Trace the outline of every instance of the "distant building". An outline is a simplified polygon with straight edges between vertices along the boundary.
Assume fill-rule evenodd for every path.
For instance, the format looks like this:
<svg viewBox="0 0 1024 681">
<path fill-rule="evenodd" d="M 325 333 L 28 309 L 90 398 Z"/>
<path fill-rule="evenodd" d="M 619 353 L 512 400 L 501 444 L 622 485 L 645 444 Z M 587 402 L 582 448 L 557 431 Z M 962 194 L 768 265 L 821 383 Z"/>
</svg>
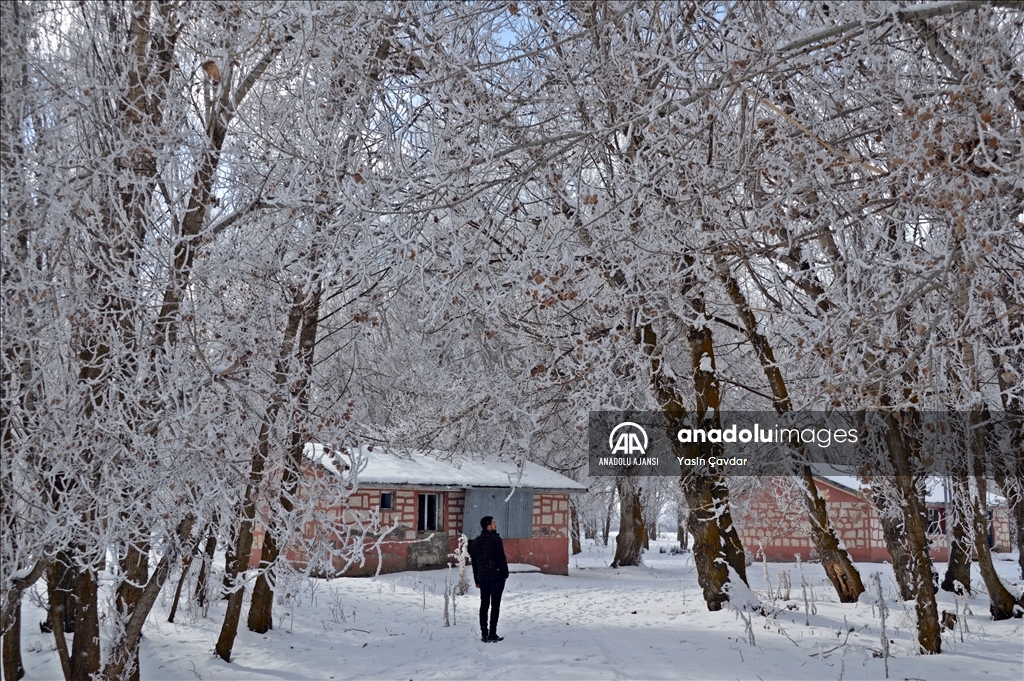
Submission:
<svg viewBox="0 0 1024 681">
<path fill-rule="evenodd" d="M 731 514 L 745 550 L 750 557 L 760 556 L 760 551 L 768 561 L 791 562 L 798 553 L 803 561 L 816 558 L 810 532 L 810 526 L 800 489 L 794 485 L 794 478 L 763 478 L 753 490 L 732 497 Z M 870 489 L 860 483 L 855 476 L 815 476 L 815 482 L 821 496 L 825 499 L 830 519 L 853 561 L 878 562 L 891 560 L 884 539 L 878 510 L 870 501 Z M 932 561 L 947 561 L 946 510 L 941 484 L 933 484 L 925 502 L 929 518 L 928 532 Z M 1009 551 L 1011 547 L 1009 515 L 1005 504 L 990 496 L 989 503 L 990 529 L 989 545 L 994 552 Z"/>
<path fill-rule="evenodd" d="M 493 458 L 445 461 L 430 453 L 394 451 L 365 447 L 358 451 L 366 466 L 358 474 L 358 488 L 343 504 L 340 498 L 335 506 L 321 509 L 320 517 L 335 518 L 337 525 L 328 533 L 312 521 L 305 524 L 302 546 L 288 546 L 283 558 L 303 567 L 316 558 L 319 572 L 351 576 L 374 575 L 380 562 L 382 573 L 445 567 L 451 560 L 448 555 L 456 550 L 460 533 L 474 539 L 480 532 L 479 518 L 488 515 L 496 518 L 509 563 L 533 564 L 546 574 L 568 574 L 569 554 L 569 496 L 587 491 L 585 486 L 537 464 L 526 462 L 521 469 L 514 463 Z M 330 542 L 351 541 L 343 537 L 365 534 L 363 529 L 375 519 L 381 528 L 393 528 L 380 543 L 380 561 L 374 544 L 380 537 L 369 532 L 362 540 L 367 549 L 363 563 L 346 566 L 335 556 L 322 563 L 329 550 L 316 551 L 317 537 L 334 537 Z M 337 459 L 325 455 L 322 446 L 307 446 L 306 480 L 316 476 L 322 482 L 340 474 Z M 257 523 L 250 566 L 258 566 L 265 530 Z"/>
</svg>

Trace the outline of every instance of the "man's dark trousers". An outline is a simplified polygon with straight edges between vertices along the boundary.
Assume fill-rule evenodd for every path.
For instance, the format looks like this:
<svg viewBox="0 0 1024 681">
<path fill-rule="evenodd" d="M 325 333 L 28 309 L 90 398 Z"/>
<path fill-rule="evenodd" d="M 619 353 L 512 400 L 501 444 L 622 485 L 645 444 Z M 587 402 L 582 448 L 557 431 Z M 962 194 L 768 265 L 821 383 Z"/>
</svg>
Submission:
<svg viewBox="0 0 1024 681">
<path fill-rule="evenodd" d="M 490 632 L 491 636 L 495 634 L 499 616 L 501 599 L 505 584 L 504 580 L 493 582 L 485 582 L 480 584 L 481 605 L 480 608 L 480 621 L 481 631 L 485 637 Z M 489 630 L 488 627 L 488 610 L 490 609 Z"/>
</svg>

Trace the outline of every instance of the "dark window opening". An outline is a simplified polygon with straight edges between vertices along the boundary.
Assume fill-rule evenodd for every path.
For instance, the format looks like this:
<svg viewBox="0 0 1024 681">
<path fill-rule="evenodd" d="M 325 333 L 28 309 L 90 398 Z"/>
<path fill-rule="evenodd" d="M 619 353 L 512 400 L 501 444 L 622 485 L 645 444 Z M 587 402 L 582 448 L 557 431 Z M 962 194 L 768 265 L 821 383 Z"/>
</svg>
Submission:
<svg viewBox="0 0 1024 681">
<path fill-rule="evenodd" d="M 929 535 L 941 535 L 945 534 L 945 509 L 932 508 L 927 509 L 928 517 L 928 529 L 927 531 Z"/>
<path fill-rule="evenodd" d="M 380 510 L 394 510 L 394 492 L 381 492 L 380 497 Z"/>
<path fill-rule="evenodd" d="M 437 531 L 439 528 L 438 516 L 439 504 L 439 494 L 419 494 L 419 507 L 418 530 L 422 532 L 427 531 Z"/>
</svg>

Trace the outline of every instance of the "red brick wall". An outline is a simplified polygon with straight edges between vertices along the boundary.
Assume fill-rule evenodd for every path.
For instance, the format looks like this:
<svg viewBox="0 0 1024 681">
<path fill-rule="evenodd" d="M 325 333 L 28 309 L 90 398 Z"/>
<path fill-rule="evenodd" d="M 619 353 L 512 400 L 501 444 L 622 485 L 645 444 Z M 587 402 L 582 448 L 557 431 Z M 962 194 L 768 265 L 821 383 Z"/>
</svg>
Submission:
<svg viewBox="0 0 1024 681">
<path fill-rule="evenodd" d="M 1012 550 L 1013 542 L 1010 531 L 1010 520 L 1009 511 L 1006 506 L 998 506 L 993 511 L 993 520 L 992 520 L 994 539 L 993 551 L 1007 552 Z"/>
<path fill-rule="evenodd" d="M 507 560 L 511 563 L 523 563 L 539 567 L 542 573 L 568 575 L 569 551 L 568 539 L 569 499 L 568 494 L 548 493 L 535 493 L 533 503 L 532 537 L 528 538 L 502 538 Z"/>
<path fill-rule="evenodd" d="M 460 536 L 463 523 L 463 515 L 466 495 L 464 490 L 447 492 L 446 527 L 449 535 L 452 539 L 452 550 L 456 550 L 458 543 L 458 537 Z"/>
<path fill-rule="evenodd" d="M 762 550 L 767 560 L 789 562 L 798 553 L 804 561 L 812 558 L 813 546 L 810 533 L 810 527 L 800 489 L 793 485 L 794 478 L 768 478 L 761 481 L 753 491 L 737 496 L 732 512 L 732 517 L 746 552 L 756 558 Z M 877 512 L 870 502 L 861 496 L 822 480 L 816 480 L 817 487 L 828 508 L 829 517 L 852 559 L 856 561 L 878 562 L 891 560 L 885 544 Z M 947 549 L 944 535 L 932 536 L 931 555 L 933 560 L 947 560 Z"/>
<path fill-rule="evenodd" d="M 448 535 L 452 553 L 456 550 L 462 526 L 465 498 L 465 490 L 440 491 L 436 490 L 402 489 L 384 490 L 369 487 L 358 489 L 348 500 L 348 507 L 343 516 L 341 506 L 330 509 L 330 516 L 344 523 L 351 523 L 358 518 L 365 518 L 379 506 L 381 491 L 392 491 L 395 495 L 394 511 L 381 511 L 381 527 L 389 527 L 395 524 L 399 527 L 387 540 L 381 543 L 382 573 L 408 570 L 408 545 L 428 534 L 418 532 L 418 493 L 439 493 L 443 499 L 440 531 Z M 546 574 L 568 574 L 569 551 L 568 538 L 569 500 L 567 494 L 534 493 L 532 538 L 502 538 L 509 563 L 524 563 L 537 566 Z M 350 566 L 345 574 L 353 576 L 371 575 L 376 573 L 378 560 L 376 550 L 367 545 L 363 564 Z M 251 568 L 258 565 L 263 532 L 258 523 L 254 533 L 259 539 L 255 541 L 250 563 Z M 290 547 L 285 553 L 286 559 L 298 564 L 305 564 L 308 559 L 297 547 Z M 318 532 L 316 527 L 306 527 L 307 540 Z M 335 558 L 334 570 L 345 567 Z"/>
</svg>

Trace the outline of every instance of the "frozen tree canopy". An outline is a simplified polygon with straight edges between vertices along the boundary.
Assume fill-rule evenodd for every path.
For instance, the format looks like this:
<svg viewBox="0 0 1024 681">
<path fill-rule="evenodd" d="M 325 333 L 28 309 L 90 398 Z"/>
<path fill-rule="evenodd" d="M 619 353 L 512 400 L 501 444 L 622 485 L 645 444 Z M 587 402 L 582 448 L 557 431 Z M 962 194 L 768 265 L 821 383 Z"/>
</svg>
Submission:
<svg viewBox="0 0 1024 681">
<path fill-rule="evenodd" d="M 310 441 L 341 448 L 375 444 L 437 450 L 456 458 L 473 451 L 542 464 L 582 481 L 586 478 L 586 421 L 589 410 L 644 409 L 716 419 L 722 410 L 868 410 L 1024 414 L 1024 14 L 1016 2 L 411 2 L 38 2 L 0 4 L 2 231 L 2 630 L 17 631 L 21 600 L 40 578 L 48 584 L 53 630 L 75 626 L 74 648 L 56 643 L 66 678 L 136 678 L 138 634 L 169 574 L 193 557 L 207 571 L 217 545 L 228 552 L 223 588 L 229 603 L 216 654 L 230 661 L 256 523 L 267 531 L 248 627 L 269 627 L 274 585 L 290 571 L 283 548 L 359 482 L 303 489 L 303 450 Z M 679 480 L 697 550 L 709 552 L 698 568 L 709 608 L 728 600 L 727 581 L 745 578 L 742 551 L 733 541 L 724 479 Z M 960 470 L 966 509 L 996 484 L 1021 518 L 1023 466 L 1019 430 L 1015 442 L 979 453 Z M 914 528 L 918 447 L 889 438 L 881 446 L 912 552 L 922 550 Z M 637 535 L 621 532 L 616 561 L 636 560 L 645 536 L 642 506 L 667 495 L 625 478 L 605 485 L 595 514 L 617 496 Z M 936 621 L 926 560 L 906 571 L 921 623 Z M 116 643 L 100 650 L 98 611 L 115 623 Z M 338 537 L 337 554 L 357 561 L 365 543 Z M 921 649 L 939 653 L 936 635 L 922 623 Z M 97 587 L 103 569 L 116 575 L 110 598 Z M 844 579 L 854 600 L 863 588 L 847 569 Z M 5 651 L 5 678 L 21 663 Z"/>
</svg>

